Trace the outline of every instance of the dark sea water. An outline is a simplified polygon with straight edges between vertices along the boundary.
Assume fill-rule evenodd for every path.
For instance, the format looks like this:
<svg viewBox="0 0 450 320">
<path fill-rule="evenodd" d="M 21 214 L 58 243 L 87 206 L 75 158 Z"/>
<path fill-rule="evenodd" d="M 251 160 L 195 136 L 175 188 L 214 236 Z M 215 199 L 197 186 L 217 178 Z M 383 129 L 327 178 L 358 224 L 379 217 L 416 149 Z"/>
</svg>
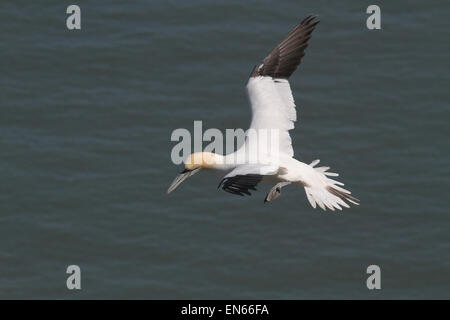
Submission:
<svg viewBox="0 0 450 320">
<path fill-rule="evenodd" d="M 10 1 L 0 4 L 0 298 L 102 299 L 107 298 L 172 299 L 216 298 L 331 299 L 450 298 L 449 101 L 450 2 L 446 1 L 376 1 L 381 8 L 382 30 L 366 29 L 366 6 L 376 3 L 360 1 L 106 1 L 55 1 Z M 360 200 L 362 205 L 339 213 L 311 209 L 301 188 L 286 187 L 277 201 L 263 205 L 267 187 L 249 197 L 241 198 L 216 189 L 219 179 L 205 173 L 194 176 L 168 197 L 165 191 L 179 169 L 171 161 L 171 132 L 178 127 L 193 130 L 193 120 L 203 120 L 203 128 L 247 128 L 251 118 L 244 87 L 250 72 L 295 24 L 312 12 L 321 18 L 300 68 L 290 79 L 300 119 L 292 133 L 296 158 L 308 163 L 317 158 L 333 169 Z M 66 9 L 69 4 L 79 4 L 82 14 L 81 31 L 66 30 Z M 81 266 L 81 291 L 66 289 L 66 267 L 72 264 Z M 373 264 L 381 266 L 381 290 L 366 289 L 366 268 Z"/>
</svg>

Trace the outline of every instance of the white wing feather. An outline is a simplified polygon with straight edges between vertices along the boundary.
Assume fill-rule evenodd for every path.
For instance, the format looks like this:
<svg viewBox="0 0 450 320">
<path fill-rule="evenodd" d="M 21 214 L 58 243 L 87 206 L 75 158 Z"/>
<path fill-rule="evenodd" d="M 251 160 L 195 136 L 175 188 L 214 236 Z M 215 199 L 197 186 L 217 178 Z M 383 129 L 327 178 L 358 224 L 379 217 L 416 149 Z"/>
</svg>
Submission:
<svg viewBox="0 0 450 320">
<path fill-rule="evenodd" d="M 247 85 L 247 92 L 252 112 L 252 117 L 250 129 L 255 129 L 257 133 L 259 146 L 264 145 L 268 146 L 271 141 L 260 141 L 267 138 L 258 134 L 258 129 L 267 129 L 270 135 L 270 129 L 274 129 L 278 130 L 279 143 L 279 152 L 292 157 L 294 154 L 292 146 L 292 141 L 288 131 L 294 128 L 294 123 L 296 120 L 296 114 L 295 105 L 289 83 L 286 79 L 275 79 L 265 76 L 259 76 L 250 78 Z M 248 143 L 254 143 L 251 139 Z"/>
</svg>

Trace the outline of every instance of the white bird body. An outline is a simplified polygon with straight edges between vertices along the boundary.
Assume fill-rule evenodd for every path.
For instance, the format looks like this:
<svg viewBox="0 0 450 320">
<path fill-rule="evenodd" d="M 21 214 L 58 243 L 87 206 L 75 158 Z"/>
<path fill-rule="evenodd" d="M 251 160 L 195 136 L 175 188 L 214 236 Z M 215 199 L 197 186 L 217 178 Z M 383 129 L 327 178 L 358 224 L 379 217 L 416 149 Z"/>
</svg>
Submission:
<svg viewBox="0 0 450 320">
<path fill-rule="evenodd" d="M 203 169 L 223 177 L 219 187 L 230 193 L 239 195 L 250 194 L 250 190 L 256 190 L 255 186 L 259 183 L 266 183 L 275 184 L 266 197 L 265 202 L 276 199 L 280 195 L 282 187 L 291 184 L 303 187 L 309 202 L 315 208 L 317 204 L 324 210 L 328 209 L 333 210 L 349 206 L 345 201 L 355 204 L 359 204 L 357 199 L 351 196 L 349 191 L 342 188 L 343 184 L 330 178 L 339 174 L 327 172 L 330 167 L 315 167 L 320 161 L 316 160 L 309 164 L 303 163 L 295 159 L 289 130 L 294 129 L 294 123 L 297 119 L 296 107 L 288 79 L 300 63 L 311 34 L 318 22 L 313 22 L 314 17 L 309 16 L 293 29 L 279 45 L 266 57 L 261 65 L 253 70 L 246 87 L 252 114 L 250 128 L 247 132 L 245 143 L 235 152 L 224 156 L 213 153 L 203 152 L 191 154 L 185 161 L 185 169 L 180 176 L 175 179 L 168 191 L 169 193 L 188 177 Z"/>
</svg>

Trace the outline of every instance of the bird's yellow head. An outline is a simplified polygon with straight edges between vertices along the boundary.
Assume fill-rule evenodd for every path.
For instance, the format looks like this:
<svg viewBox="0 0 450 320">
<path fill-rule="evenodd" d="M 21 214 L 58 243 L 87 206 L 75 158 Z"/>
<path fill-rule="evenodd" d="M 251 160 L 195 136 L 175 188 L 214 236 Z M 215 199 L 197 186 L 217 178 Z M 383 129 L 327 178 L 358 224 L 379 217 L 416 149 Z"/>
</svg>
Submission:
<svg viewBox="0 0 450 320">
<path fill-rule="evenodd" d="M 167 193 L 171 192 L 186 179 L 199 171 L 204 168 L 205 169 L 215 168 L 219 163 L 220 165 L 221 156 L 213 153 L 207 152 L 198 152 L 192 154 L 188 156 L 184 162 L 185 166 L 184 170 L 177 176 L 168 189 Z"/>
</svg>

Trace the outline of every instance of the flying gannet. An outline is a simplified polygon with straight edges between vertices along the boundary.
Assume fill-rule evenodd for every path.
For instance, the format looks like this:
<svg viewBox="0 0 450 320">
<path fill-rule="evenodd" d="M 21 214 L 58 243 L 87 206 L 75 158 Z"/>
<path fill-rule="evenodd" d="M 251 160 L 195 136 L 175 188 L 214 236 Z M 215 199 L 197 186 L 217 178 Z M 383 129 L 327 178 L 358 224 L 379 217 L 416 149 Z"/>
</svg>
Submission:
<svg viewBox="0 0 450 320">
<path fill-rule="evenodd" d="M 236 195 L 251 195 L 250 190 L 256 190 L 257 183 L 270 183 L 274 185 L 265 198 L 264 203 L 276 199 L 281 193 L 281 188 L 290 184 L 303 187 L 309 202 L 314 209 L 317 205 L 324 210 L 328 209 L 333 210 L 349 206 L 347 202 L 359 205 L 359 200 L 351 196 L 351 192 L 343 188 L 343 183 L 330 179 L 329 176 L 338 176 L 337 173 L 328 172 L 329 167 L 316 167 L 320 160 L 315 160 L 308 165 L 293 158 L 293 151 L 291 138 L 288 131 L 294 128 L 296 117 L 295 105 L 288 79 L 299 65 L 304 54 L 312 33 L 319 21 L 315 20 L 315 16 L 310 15 L 290 31 L 288 35 L 270 53 L 261 64 L 253 69 L 246 87 L 252 114 L 250 129 L 257 133 L 252 137 L 247 135 L 243 146 L 235 152 L 224 156 L 215 153 L 203 152 L 197 152 L 188 156 L 184 162 L 184 170 L 174 180 L 167 192 L 171 192 L 186 179 L 201 170 L 209 171 L 224 176 L 219 185 L 223 190 Z M 260 129 L 267 130 L 277 130 L 277 138 L 276 143 L 278 150 L 276 158 L 269 146 L 271 143 L 267 137 L 260 133 Z M 257 161 L 250 162 L 245 155 L 242 161 L 236 161 L 241 155 L 254 149 L 257 142 L 259 147 L 250 152 L 257 152 Z"/>
</svg>

